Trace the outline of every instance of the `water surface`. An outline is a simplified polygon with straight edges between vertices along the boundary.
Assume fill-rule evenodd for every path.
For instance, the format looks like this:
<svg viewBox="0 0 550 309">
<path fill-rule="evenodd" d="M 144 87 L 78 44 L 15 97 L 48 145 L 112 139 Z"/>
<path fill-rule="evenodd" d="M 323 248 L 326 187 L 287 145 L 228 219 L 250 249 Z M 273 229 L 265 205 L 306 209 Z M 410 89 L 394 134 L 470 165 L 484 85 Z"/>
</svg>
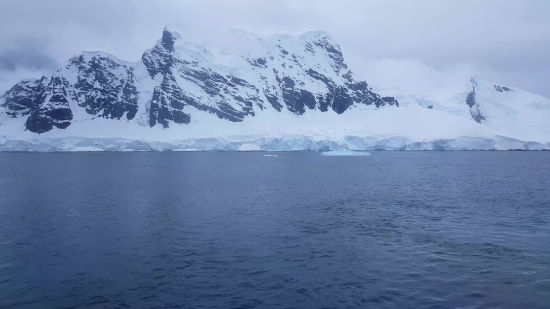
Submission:
<svg viewBox="0 0 550 309">
<path fill-rule="evenodd" d="M 375 152 L 369 157 L 324 157 L 314 153 L 278 153 L 278 157 L 266 157 L 261 153 L 114 153 L 0 154 L 0 308 L 535 308 L 550 308 L 550 152 Z"/>
</svg>

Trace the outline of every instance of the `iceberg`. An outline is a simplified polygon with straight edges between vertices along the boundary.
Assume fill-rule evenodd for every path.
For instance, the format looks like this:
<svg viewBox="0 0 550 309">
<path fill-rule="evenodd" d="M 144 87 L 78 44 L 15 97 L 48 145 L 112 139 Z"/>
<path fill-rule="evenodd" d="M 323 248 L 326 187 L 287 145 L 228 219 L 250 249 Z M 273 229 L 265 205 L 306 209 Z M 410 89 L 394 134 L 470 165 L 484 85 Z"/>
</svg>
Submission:
<svg viewBox="0 0 550 309">
<path fill-rule="evenodd" d="M 370 156 L 370 153 L 366 152 L 352 151 L 328 151 L 320 153 L 321 156 Z"/>
</svg>

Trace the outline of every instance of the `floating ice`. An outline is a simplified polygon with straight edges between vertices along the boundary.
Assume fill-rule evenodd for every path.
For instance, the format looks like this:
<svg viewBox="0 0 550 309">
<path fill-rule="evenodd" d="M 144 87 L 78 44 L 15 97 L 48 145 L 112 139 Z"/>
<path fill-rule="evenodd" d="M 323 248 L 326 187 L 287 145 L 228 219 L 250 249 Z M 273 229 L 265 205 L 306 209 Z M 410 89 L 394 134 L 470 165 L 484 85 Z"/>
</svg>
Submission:
<svg viewBox="0 0 550 309">
<path fill-rule="evenodd" d="M 323 152 L 319 154 L 322 156 L 370 156 L 370 153 L 366 152 L 350 151 L 326 151 L 328 152 Z"/>
<path fill-rule="evenodd" d="M 277 155 L 270 154 L 266 154 L 266 155 L 263 156 L 265 157 L 277 157 Z"/>
</svg>

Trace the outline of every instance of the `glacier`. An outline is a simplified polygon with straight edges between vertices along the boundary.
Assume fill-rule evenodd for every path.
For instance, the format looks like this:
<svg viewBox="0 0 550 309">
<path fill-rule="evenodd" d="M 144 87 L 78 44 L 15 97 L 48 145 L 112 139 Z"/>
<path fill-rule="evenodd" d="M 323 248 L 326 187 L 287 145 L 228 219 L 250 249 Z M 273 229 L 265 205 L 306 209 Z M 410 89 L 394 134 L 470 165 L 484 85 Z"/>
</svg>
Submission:
<svg viewBox="0 0 550 309">
<path fill-rule="evenodd" d="M 155 151 L 163 152 L 178 151 L 264 151 L 268 152 L 281 151 L 311 151 L 326 152 L 379 151 L 460 151 L 483 150 L 550 150 L 550 143 L 527 142 L 502 136 L 496 136 L 492 138 L 470 137 L 461 137 L 450 139 L 441 139 L 421 142 L 402 137 L 393 137 L 379 138 L 348 135 L 338 139 L 332 139 L 320 136 L 294 135 L 259 136 L 245 136 L 217 138 L 201 138 L 163 142 L 152 140 L 136 140 L 120 138 L 90 138 L 78 137 L 22 139 L 0 139 L 0 148 L 5 152 L 71 152 L 75 151 L 90 152 Z"/>
</svg>

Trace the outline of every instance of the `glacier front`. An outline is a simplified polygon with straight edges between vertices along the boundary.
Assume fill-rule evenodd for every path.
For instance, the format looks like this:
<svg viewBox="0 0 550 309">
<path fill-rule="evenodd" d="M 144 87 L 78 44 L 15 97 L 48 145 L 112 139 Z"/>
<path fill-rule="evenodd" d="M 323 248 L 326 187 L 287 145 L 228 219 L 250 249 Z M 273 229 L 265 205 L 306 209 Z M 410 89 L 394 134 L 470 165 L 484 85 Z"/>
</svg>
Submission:
<svg viewBox="0 0 550 309">
<path fill-rule="evenodd" d="M 550 143 L 526 142 L 519 140 L 498 136 L 492 138 L 470 137 L 461 137 L 450 139 L 442 139 L 420 142 L 402 137 L 379 138 L 348 135 L 337 139 L 318 136 L 296 135 L 274 135 L 261 137 L 253 136 L 245 136 L 218 138 L 204 138 L 181 140 L 166 142 L 151 140 L 139 140 L 119 138 L 88 138 L 80 137 L 21 139 L 0 139 L 0 148 L 6 152 L 71 152 L 75 151 L 90 152 L 108 151 L 112 152 L 127 151 L 269 151 L 318 151 L 322 152 L 385 151 L 450 151 L 457 150 L 461 151 L 472 150 L 550 150 Z"/>
</svg>

